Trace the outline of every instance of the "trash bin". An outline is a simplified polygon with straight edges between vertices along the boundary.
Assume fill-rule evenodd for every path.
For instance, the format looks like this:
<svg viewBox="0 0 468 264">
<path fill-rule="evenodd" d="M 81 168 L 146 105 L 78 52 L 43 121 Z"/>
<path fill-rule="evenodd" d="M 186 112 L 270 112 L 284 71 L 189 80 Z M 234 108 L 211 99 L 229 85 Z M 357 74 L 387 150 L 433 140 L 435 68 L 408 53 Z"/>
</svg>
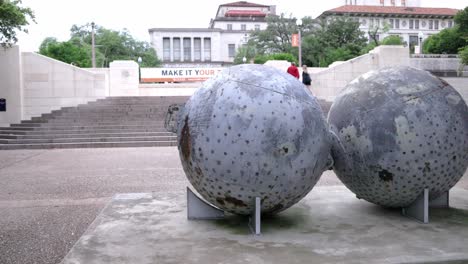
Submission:
<svg viewBox="0 0 468 264">
<path fill-rule="evenodd" d="M 5 112 L 6 110 L 6 99 L 2 98 L 0 98 L 0 112 Z"/>
</svg>

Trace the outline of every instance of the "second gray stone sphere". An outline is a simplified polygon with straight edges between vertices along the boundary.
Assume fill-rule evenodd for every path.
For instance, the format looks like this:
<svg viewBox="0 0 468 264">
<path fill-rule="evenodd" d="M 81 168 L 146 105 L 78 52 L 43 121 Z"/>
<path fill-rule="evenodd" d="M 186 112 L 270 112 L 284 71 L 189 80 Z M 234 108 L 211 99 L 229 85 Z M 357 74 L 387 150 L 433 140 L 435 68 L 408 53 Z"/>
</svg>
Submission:
<svg viewBox="0 0 468 264">
<path fill-rule="evenodd" d="M 468 107 L 458 92 L 446 82 L 424 71 L 408 67 L 394 67 L 370 72 L 352 81 L 336 98 L 330 110 L 328 118 L 332 131 L 338 136 L 341 146 L 333 147 L 334 169 L 338 177 L 358 197 L 379 205 L 391 207 L 405 207 L 412 203 L 425 188 L 429 189 L 430 199 L 436 198 L 453 187 L 466 171 L 468 164 Z"/>
<path fill-rule="evenodd" d="M 286 209 L 300 200 L 313 188 L 324 170 L 330 166 L 329 154 L 331 146 L 329 130 L 318 102 L 304 86 L 301 82 L 286 73 L 267 66 L 250 64 L 228 68 L 203 84 L 188 101 L 178 116 L 178 144 L 181 161 L 188 180 L 203 198 L 212 204 L 226 211 L 237 214 L 250 214 L 254 209 L 254 197 L 261 197 L 261 213 L 275 213 Z"/>
</svg>

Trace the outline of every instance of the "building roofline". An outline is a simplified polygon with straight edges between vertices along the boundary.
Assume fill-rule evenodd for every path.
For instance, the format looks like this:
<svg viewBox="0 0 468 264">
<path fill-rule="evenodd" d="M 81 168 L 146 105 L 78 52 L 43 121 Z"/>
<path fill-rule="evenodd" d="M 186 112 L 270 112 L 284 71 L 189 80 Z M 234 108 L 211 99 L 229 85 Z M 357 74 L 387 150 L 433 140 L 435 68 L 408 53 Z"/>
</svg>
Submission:
<svg viewBox="0 0 468 264">
<path fill-rule="evenodd" d="M 158 32 L 220 32 L 223 30 L 216 28 L 152 28 L 147 31 L 150 33 L 157 31 Z"/>
<path fill-rule="evenodd" d="M 325 11 L 317 18 L 323 18 L 329 16 L 349 15 L 360 16 L 366 15 L 367 16 L 385 16 L 408 17 L 419 17 L 450 18 L 454 17 L 459 10 L 458 9 L 442 8 L 413 7 L 405 7 L 383 6 L 369 6 L 347 5 Z"/>
<path fill-rule="evenodd" d="M 221 4 L 220 7 L 223 6 L 241 7 L 270 7 L 269 5 L 265 5 L 253 3 L 245 1 L 240 1 L 236 2 L 228 3 L 225 4 Z"/>
</svg>

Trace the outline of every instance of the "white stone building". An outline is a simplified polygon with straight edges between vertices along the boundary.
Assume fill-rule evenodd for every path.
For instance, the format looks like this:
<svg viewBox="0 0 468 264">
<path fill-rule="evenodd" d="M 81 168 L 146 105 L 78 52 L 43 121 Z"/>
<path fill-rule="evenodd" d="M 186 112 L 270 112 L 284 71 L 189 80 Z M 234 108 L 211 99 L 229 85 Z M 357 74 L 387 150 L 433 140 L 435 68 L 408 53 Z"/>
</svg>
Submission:
<svg viewBox="0 0 468 264">
<path fill-rule="evenodd" d="M 360 29 L 370 37 L 368 33 L 377 30 L 377 37 L 381 40 L 389 35 L 397 35 L 401 36 L 403 40 L 411 46 L 416 46 L 419 42 L 419 35 L 423 34 L 422 41 L 429 36 L 437 33 L 444 29 L 453 27 L 454 23 L 453 18 L 459 10 L 447 8 L 433 8 L 419 7 L 419 0 L 356 0 L 345 0 L 347 4 L 324 12 L 318 17 L 324 18 L 346 16 L 359 20 L 360 24 Z M 366 5 L 358 5 L 360 4 L 368 4 Z M 388 30 L 383 30 L 387 27 Z"/>
<path fill-rule="evenodd" d="M 243 1 L 224 4 L 219 6 L 215 18 L 210 21 L 209 28 L 153 28 L 149 30 L 152 45 L 155 49 L 159 58 L 163 61 L 164 66 L 170 67 L 175 66 L 206 65 L 220 65 L 229 64 L 233 62 L 237 48 L 246 43 L 250 32 L 254 30 L 262 30 L 267 28 L 266 15 L 276 15 L 275 6 L 256 4 Z"/>
</svg>

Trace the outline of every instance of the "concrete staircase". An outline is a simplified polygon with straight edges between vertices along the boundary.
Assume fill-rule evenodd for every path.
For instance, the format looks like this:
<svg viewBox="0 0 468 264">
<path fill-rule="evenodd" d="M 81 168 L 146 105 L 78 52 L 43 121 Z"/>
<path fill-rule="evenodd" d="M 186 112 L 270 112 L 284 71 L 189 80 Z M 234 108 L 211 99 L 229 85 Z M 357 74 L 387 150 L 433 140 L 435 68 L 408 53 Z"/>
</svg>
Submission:
<svg viewBox="0 0 468 264">
<path fill-rule="evenodd" d="M 0 127 L 0 150 L 17 149 L 79 148 L 121 147 L 177 146 L 176 134 L 165 131 L 164 124 L 164 118 L 170 104 L 184 104 L 190 98 L 186 96 L 170 96 L 168 97 L 111 97 L 75 107 L 67 107 L 23 121 L 19 124 L 13 124 L 8 127 Z M 326 116 L 330 107 L 331 103 L 323 100 L 318 100 Z"/>
<path fill-rule="evenodd" d="M 37 149 L 60 148 L 86 148 L 109 147 L 138 147 L 161 146 L 175 146 L 177 143 L 175 134 L 167 132 L 164 128 L 164 119 L 169 105 L 177 103 L 185 103 L 189 97 L 183 96 L 171 96 L 169 97 L 111 97 L 75 107 L 66 107 L 38 117 L 23 121 L 19 124 L 13 124 L 8 127 L 0 127 L 0 150 L 11 149 Z"/>
</svg>

